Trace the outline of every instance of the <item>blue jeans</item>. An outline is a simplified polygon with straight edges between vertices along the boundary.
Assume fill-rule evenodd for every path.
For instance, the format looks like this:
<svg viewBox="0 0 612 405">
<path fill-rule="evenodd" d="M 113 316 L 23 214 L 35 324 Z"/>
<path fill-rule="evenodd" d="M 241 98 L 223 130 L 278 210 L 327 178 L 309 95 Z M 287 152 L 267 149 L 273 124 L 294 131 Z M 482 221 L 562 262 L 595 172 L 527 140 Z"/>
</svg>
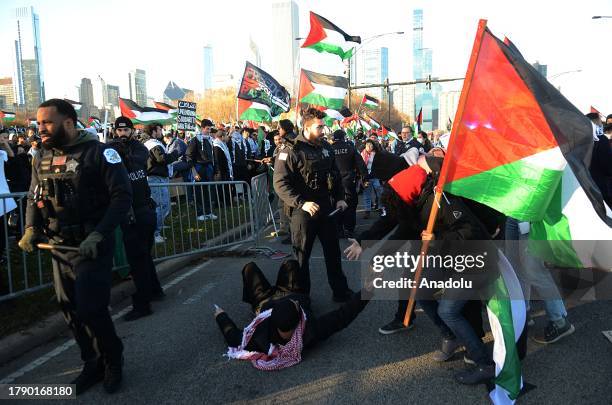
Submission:
<svg viewBox="0 0 612 405">
<path fill-rule="evenodd" d="M 545 311 L 549 320 L 553 322 L 559 321 L 567 316 L 565 306 L 557 287 L 549 271 L 543 264 L 543 261 L 531 255 L 527 252 L 527 246 L 528 234 L 520 234 L 519 221 L 509 217 L 506 222 L 505 234 L 505 254 L 515 270 L 523 291 L 526 303 L 527 311 L 530 307 L 530 298 L 531 288 L 534 288 L 543 299 Z"/>
<path fill-rule="evenodd" d="M 372 207 L 372 194 L 375 190 L 376 194 L 375 201 L 378 202 L 380 197 L 382 193 L 382 187 L 378 178 L 370 178 L 368 186 L 364 190 L 364 203 L 366 211 L 371 211 Z"/>
<path fill-rule="evenodd" d="M 165 220 L 170 211 L 170 199 L 168 187 L 158 186 L 150 187 L 151 191 L 151 198 L 156 202 L 156 223 L 155 236 L 161 235 L 161 231 Z M 154 184 L 168 183 L 170 179 L 156 176 L 148 176 L 148 182 L 153 185 Z"/>
<path fill-rule="evenodd" d="M 491 364 L 491 359 L 485 346 L 482 340 L 476 333 L 474 329 L 463 315 L 462 312 L 467 300 L 448 300 L 442 299 L 438 301 L 437 314 L 452 333 L 466 347 L 469 357 L 479 365 Z"/>
</svg>

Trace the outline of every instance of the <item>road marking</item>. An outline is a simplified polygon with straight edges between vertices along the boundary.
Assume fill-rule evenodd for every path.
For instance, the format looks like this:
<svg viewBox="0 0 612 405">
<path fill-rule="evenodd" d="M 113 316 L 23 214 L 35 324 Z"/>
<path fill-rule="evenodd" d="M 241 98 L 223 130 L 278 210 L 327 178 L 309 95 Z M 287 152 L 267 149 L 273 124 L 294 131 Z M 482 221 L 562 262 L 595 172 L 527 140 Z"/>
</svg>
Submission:
<svg viewBox="0 0 612 405">
<path fill-rule="evenodd" d="M 212 288 L 216 286 L 215 282 L 210 284 L 206 285 L 203 287 L 195 294 L 183 302 L 183 305 L 188 305 L 196 303 L 200 301 Z"/>
<path fill-rule="evenodd" d="M 51 351 L 29 363 L 11 374 L 0 380 L 0 384 L 10 384 L 27 373 L 32 371 L 53 358 L 64 352 L 76 344 L 75 339 L 70 339 L 70 340 L 62 344 Z M 212 260 L 208 260 L 169 282 L 161 287 L 166 290 L 182 281 L 201 270 L 212 262 Z M 131 304 L 111 317 L 114 321 L 126 314 L 132 309 Z"/>
</svg>

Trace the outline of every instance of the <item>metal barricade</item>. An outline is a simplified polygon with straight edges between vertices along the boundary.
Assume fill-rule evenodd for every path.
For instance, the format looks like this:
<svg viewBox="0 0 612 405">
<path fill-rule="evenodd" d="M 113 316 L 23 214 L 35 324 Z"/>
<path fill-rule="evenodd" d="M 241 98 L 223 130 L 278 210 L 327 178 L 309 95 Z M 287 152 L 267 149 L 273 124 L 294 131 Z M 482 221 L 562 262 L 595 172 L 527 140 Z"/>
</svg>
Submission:
<svg viewBox="0 0 612 405">
<path fill-rule="evenodd" d="M 52 282 L 52 271 L 49 255 L 38 251 L 33 254 L 27 254 L 20 249 L 17 244 L 23 234 L 26 202 L 27 198 L 27 192 L 0 194 L 0 302 L 8 300 L 24 294 L 33 292 L 50 286 Z"/>
<path fill-rule="evenodd" d="M 196 254 L 242 243 L 255 241 L 257 215 L 253 207 L 261 205 L 259 200 L 253 198 L 250 188 L 246 182 L 232 181 L 215 182 L 187 183 L 180 182 L 162 183 L 150 183 L 152 199 L 161 202 L 159 235 L 153 248 L 153 257 L 156 262 L 167 259 Z M 16 246 L 23 233 L 27 193 L 0 194 L 0 213 L 10 211 L 0 218 L 2 245 L 0 245 L 0 302 L 7 300 L 51 286 L 53 277 L 50 253 L 38 251 L 29 255 Z M 115 270 L 127 265 L 115 265 Z M 123 246 L 119 239 L 117 246 Z"/>
<path fill-rule="evenodd" d="M 154 248 L 154 261 L 195 254 L 251 241 L 255 238 L 255 214 L 252 204 L 251 191 L 246 182 L 234 181 L 222 181 L 220 182 L 202 182 L 192 183 L 182 182 L 160 183 L 150 183 L 152 197 L 157 203 L 158 224 L 162 221 L 163 225 L 160 229 Z M 159 199 L 167 198 L 168 205 Z"/>
</svg>

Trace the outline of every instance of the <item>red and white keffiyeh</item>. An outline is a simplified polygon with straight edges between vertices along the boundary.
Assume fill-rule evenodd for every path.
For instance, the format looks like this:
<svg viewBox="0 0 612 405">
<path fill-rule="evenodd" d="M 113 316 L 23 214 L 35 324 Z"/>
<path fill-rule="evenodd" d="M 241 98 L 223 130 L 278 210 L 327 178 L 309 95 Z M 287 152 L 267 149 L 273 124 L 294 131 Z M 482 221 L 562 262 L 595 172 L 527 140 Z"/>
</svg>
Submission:
<svg viewBox="0 0 612 405">
<path fill-rule="evenodd" d="M 286 345 L 279 345 L 271 344 L 267 354 L 254 351 L 249 351 L 245 350 L 257 327 L 260 323 L 271 315 L 273 309 L 269 309 L 261 313 L 244 329 L 242 341 L 240 347 L 229 347 L 227 354 L 229 358 L 245 360 L 251 360 L 252 365 L 258 369 L 267 371 L 278 370 L 290 367 L 297 364 L 301 361 L 301 354 L 303 346 L 303 334 L 305 329 L 306 315 L 300 307 L 301 319 L 290 340 Z"/>
</svg>

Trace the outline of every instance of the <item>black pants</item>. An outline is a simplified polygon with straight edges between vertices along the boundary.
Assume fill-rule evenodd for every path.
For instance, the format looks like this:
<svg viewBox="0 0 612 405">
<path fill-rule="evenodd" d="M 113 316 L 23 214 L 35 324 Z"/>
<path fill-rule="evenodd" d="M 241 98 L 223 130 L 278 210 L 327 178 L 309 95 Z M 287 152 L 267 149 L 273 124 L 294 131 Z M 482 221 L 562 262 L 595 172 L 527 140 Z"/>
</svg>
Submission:
<svg viewBox="0 0 612 405">
<path fill-rule="evenodd" d="M 278 198 L 279 218 L 279 231 L 282 232 L 289 233 L 290 223 L 290 219 L 287 214 L 282 199 Z"/>
<path fill-rule="evenodd" d="M 66 252 L 52 251 L 52 259 L 55 291 L 62 311 L 67 322 L 81 351 L 81 357 L 83 361 L 93 360 L 101 356 L 104 360 L 115 364 L 120 361 L 123 350 L 123 345 L 116 333 L 108 308 L 110 299 L 112 262 L 114 241 L 112 237 L 98 244 L 98 257 L 94 259 L 87 259 L 81 256 L 76 252 Z"/>
<path fill-rule="evenodd" d="M 355 229 L 356 223 L 356 210 L 358 203 L 358 197 L 355 189 L 353 192 L 345 194 L 345 201 L 348 206 L 343 212 L 337 214 L 338 220 L 338 227 L 340 231 L 347 231 L 353 233 Z M 354 183 L 353 186 L 354 189 Z"/>
<path fill-rule="evenodd" d="M 254 262 L 250 262 L 245 265 L 242 271 L 243 285 L 243 302 L 250 304 L 252 306 L 253 312 L 258 313 L 262 306 L 269 301 L 293 294 L 299 294 L 307 297 L 304 286 L 301 284 L 300 269 L 299 263 L 294 260 L 287 260 L 281 266 L 278 272 L 275 286 L 270 285 L 270 284 L 261 270 Z"/>
<path fill-rule="evenodd" d="M 304 286 L 308 295 L 310 291 L 309 261 L 311 254 L 315 238 L 318 237 L 323 249 L 329 283 L 334 295 L 342 295 L 348 290 L 347 279 L 342 271 L 341 262 L 341 256 L 335 219 L 327 216 L 330 211 L 329 207 L 324 207 L 320 203 L 321 207 L 318 213 L 313 217 L 308 213 L 301 209 L 294 209 L 291 216 L 291 229 L 292 241 L 294 253 L 301 268 L 300 275 L 303 279 L 299 283 Z"/>
<path fill-rule="evenodd" d="M 135 223 L 131 224 L 123 223 L 121 227 L 127 260 L 129 264 L 136 291 L 132 298 L 134 308 L 138 310 L 144 310 L 149 308 L 152 294 L 160 293 L 162 290 L 151 254 L 154 241 L 154 234 L 156 226 L 156 220 L 155 211 L 148 207 L 141 207 L 134 210 L 135 218 Z"/>
</svg>

